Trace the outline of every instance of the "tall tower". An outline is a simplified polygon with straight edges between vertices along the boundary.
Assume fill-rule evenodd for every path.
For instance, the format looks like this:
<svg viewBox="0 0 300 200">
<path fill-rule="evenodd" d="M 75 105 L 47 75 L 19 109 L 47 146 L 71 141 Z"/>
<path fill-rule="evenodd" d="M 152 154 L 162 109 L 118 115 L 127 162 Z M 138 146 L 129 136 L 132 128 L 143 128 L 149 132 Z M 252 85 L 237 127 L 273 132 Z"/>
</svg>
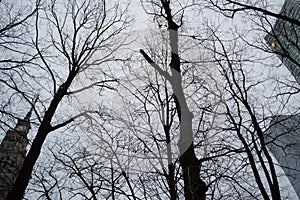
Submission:
<svg viewBox="0 0 300 200">
<path fill-rule="evenodd" d="M 265 139 L 267 143 L 267 146 L 275 158 L 289 180 L 298 196 L 300 199 L 300 136 L 299 138 L 300 132 L 300 115 L 278 115 L 273 117 L 270 123 L 270 127 L 265 135 Z"/>
<path fill-rule="evenodd" d="M 282 62 L 288 69 L 294 77 L 298 84 L 300 84 L 300 30 L 300 26 L 291 23 L 282 19 L 277 19 L 271 31 L 266 35 L 265 39 L 268 45 L 272 47 L 272 49 L 277 55 L 281 60 Z M 285 0 L 280 13 L 282 15 L 298 21 L 300 21 L 300 0 Z"/>
<path fill-rule="evenodd" d="M 26 154 L 26 147 L 28 144 L 27 134 L 28 134 L 30 127 L 30 118 L 33 107 L 27 114 L 24 119 L 19 119 L 14 129 L 10 129 L 6 134 L 0 145 L 0 200 L 4 200 L 8 192 L 12 186 L 21 167 L 25 158 Z"/>
</svg>

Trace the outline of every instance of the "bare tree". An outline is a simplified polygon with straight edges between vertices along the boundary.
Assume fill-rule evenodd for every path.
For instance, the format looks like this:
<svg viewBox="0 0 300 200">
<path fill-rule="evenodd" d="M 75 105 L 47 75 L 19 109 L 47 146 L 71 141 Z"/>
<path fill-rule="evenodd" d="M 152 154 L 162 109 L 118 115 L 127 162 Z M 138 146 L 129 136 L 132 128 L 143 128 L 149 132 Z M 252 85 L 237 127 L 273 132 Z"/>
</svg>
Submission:
<svg viewBox="0 0 300 200">
<path fill-rule="evenodd" d="M 174 93 L 174 99 L 179 120 L 180 132 L 178 146 L 180 154 L 180 158 L 179 160 L 182 168 L 184 184 L 184 193 L 185 199 L 205 199 L 205 194 L 207 190 L 207 187 L 205 183 L 200 177 L 200 170 L 201 164 L 196 156 L 195 152 L 193 131 L 192 126 L 193 114 L 190 110 L 183 90 L 181 70 L 181 63 L 179 55 L 178 38 L 178 33 L 179 29 L 182 24 L 183 13 L 179 14 L 171 11 L 170 1 L 161 0 L 160 2 L 148 1 L 149 5 L 153 7 L 153 10 L 146 10 L 148 13 L 153 15 L 158 22 L 166 24 L 169 34 L 169 42 L 171 54 L 170 67 L 171 74 L 160 67 L 145 51 L 141 49 L 140 52 L 147 62 L 165 78 L 170 84 Z"/>
<path fill-rule="evenodd" d="M 227 60 L 226 67 L 224 67 L 224 63 L 220 62 L 219 61 L 219 65 L 223 67 L 223 74 L 227 81 L 228 85 L 228 89 L 234 100 L 236 105 L 237 111 L 237 116 L 234 114 L 232 114 L 232 107 L 226 103 L 227 114 L 232 128 L 236 132 L 239 139 L 243 145 L 253 172 L 257 185 L 261 192 L 264 199 L 269 199 L 268 194 L 264 185 L 258 168 L 254 157 L 258 156 L 259 163 L 262 167 L 264 174 L 267 178 L 267 181 L 271 191 L 272 199 L 281 199 L 280 194 L 280 190 L 275 169 L 274 163 L 266 146 L 263 130 L 262 129 L 259 120 L 255 114 L 255 110 L 254 110 L 249 102 L 248 95 L 248 88 L 254 86 L 250 84 L 246 86 L 246 79 L 243 71 L 236 71 L 234 68 L 234 62 L 230 61 L 231 59 L 228 55 L 226 51 L 223 43 L 220 44 L 224 50 L 222 54 L 225 56 L 225 60 Z M 249 128 L 243 124 L 243 121 L 248 118 L 242 115 L 243 110 L 245 110 L 249 116 L 250 120 L 250 126 Z M 250 132 L 251 138 L 249 142 L 247 141 L 246 136 L 243 136 L 243 131 Z M 263 157 L 263 155 L 266 157 L 268 165 L 266 163 Z M 253 133 L 250 128 L 250 127 L 253 127 Z M 245 128 L 247 130 L 242 130 Z"/>
<path fill-rule="evenodd" d="M 53 120 L 61 113 L 58 108 L 60 104 L 64 104 L 66 97 L 72 98 L 88 89 L 98 87 L 103 88 L 107 87 L 107 83 L 117 81 L 114 77 L 109 76 L 101 66 L 103 63 L 115 60 L 113 57 L 118 49 L 123 46 L 126 40 L 126 35 L 118 37 L 123 30 L 127 27 L 129 20 L 125 17 L 126 7 L 124 11 L 117 5 L 108 5 L 106 1 L 99 1 L 95 2 L 87 1 L 53 1 L 49 3 L 40 4 L 35 16 L 35 37 L 32 38 L 35 49 L 40 59 L 30 70 L 31 74 L 24 78 L 29 84 L 33 88 L 42 90 L 40 99 L 48 99 L 49 102 L 43 101 L 43 106 L 42 113 L 35 107 L 35 113 L 39 122 L 37 133 L 32 143 L 29 151 L 13 187 L 7 197 L 7 199 L 21 199 L 27 186 L 34 166 L 40 154 L 44 142 L 49 133 L 54 131 L 69 124 L 78 118 L 93 113 L 97 113 L 97 110 L 92 110 L 80 111 L 71 117 L 58 117 L 62 120 Z M 22 92 L 9 81 L 5 85 L 18 92 Z M 94 75 L 101 72 L 96 78 L 90 78 Z M 78 81 L 83 78 L 86 80 L 80 84 Z M 43 27 L 47 31 L 40 31 Z"/>
<path fill-rule="evenodd" d="M 212 44 L 207 46 L 214 54 L 214 61 L 220 66 L 219 71 L 224 81 L 224 94 L 222 103 L 225 108 L 226 119 L 224 122 L 221 135 L 221 147 L 227 151 L 236 154 L 223 154 L 235 160 L 234 166 L 226 168 L 228 171 L 220 175 L 217 181 L 221 181 L 228 178 L 228 172 L 233 173 L 235 178 L 231 180 L 239 190 L 244 191 L 251 199 L 255 198 L 272 199 L 283 199 L 285 195 L 282 194 L 283 188 L 278 171 L 277 164 L 268 148 L 268 143 L 265 138 L 266 133 L 269 128 L 269 123 L 275 113 L 286 112 L 292 115 L 298 112 L 298 107 L 294 111 L 293 105 L 288 103 L 289 100 L 275 103 L 268 103 L 278 101 L 278 96 L 285 96 L 284 98 L 289 99 L 291 92 L 294 88 L 289 88 L 289 92 L 284 88 L 285 94 L 282 93 L 281 89 L 271 86 L 274 80 L 272 76 L 256 70 L 253 64 L 257 62 L 251 54 L 249 49 L 245 49 L 240 41 L 247 43 L 246 39 L 238 33 L 231 35 L 232 40 L 228 39 L 228 34 L 225 40 L 220 36 L 222 32 L 214 29 L 210 31 Z M 253 171 L 253 176 L 248 173 L 247 174 L 251 176 L 247 179 L 247 186 L 241 183 L 245 181 L 242 177 L 236 176 L 241 172 L 245 173 L 249 170 Z M 219 171 L 225 166 L 220 165 Z M 248 46 L 256 50 L 255 46 Z M 258 196 L 257 189 L 261 192 Z M 263 89 L 263 95 L 260 93 Z M 282 108 L 287 109 L 285 112 Z"/>
<path fill-rule="evenodd" d="M 145 38 L 146 44 L 137 56 L 120 63 L 121 68 L 114 70 L 112 62 L 118 59 L 124 61 L 119 50 L 126 42 L 126 34 L 122 35 L 129 22 L 124 10 L 119 9 L 119 4 L 109 6 L 106 1 L 79 1 L 64 0 L 41 4 L 31 17 L 35 17 L 35 34 L 31 39 L 35 52 L 30 54 L 34 58 L 18 78 L 9 74 L 10 79 L 2 83 L 9 91 L 30 101 L 38 89 L 41 93 L 34 110 L 36 118 L 34 125 L 38 129 L 29 152 L 14 186 L 7 199 L 21 199 L 27 186 L 31 175 L 33 176 L 25 198 L 58 199 L 82 198 L 89 199 L 211 199 L 284 199 L 276 166 L 267 148 L 267 143 L 264 138 L 271 116 L 284 108 L 289 109 L 288 103 L 292 90 L 274 90 L 270 98 L 257 96 L 257 90 L 270 87 L 270 79 L 250 79 L 259 76 L 249 69 L 262 61 L 248 52 L 245 47 L 258 47 L 248 41 L 239 33 L 233 31 L 227 34 L 225 39 L 219 35 L 220 31 L 205 24 L 204 33 L 184 33 L 186 12 L 190 6 L 202 6 L 202 4 L 175 2 L 164 0 L 143 2 L 145 11 L 152 16 L 157 26 L 157 31 L 150 33 L 153 40 Z M 284 99 L 276 111 L 272 110 L 267 104 L 280 96 Z M 218 4 L 212 4 L 219 12 L 231 12 L 248 11 L 240 5 L 237 11 L 224 9 Z M 47 143 L 48 149 L 44 149 L 46 137 L 53 131 L 57 140 Z M 94 100 L 91 96 L 100 91 L 106 99 Z M 103 88 L 113 89 L 114 83 L 119 84 L 118 89 L 104 93 Z M 36 162 L 42 149 L 47 159 Z"/>
</svg>

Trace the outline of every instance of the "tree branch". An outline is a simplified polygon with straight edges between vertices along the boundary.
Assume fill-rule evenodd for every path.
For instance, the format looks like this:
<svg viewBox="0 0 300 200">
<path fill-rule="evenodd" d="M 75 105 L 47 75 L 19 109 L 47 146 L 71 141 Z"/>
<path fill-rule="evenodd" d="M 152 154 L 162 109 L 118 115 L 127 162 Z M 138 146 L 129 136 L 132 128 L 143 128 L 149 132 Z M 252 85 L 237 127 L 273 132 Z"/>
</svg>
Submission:
<svg viewBox="0 0 300 200">
<path fill-rule="evenodd" d="M 108 80 L 96 82 L 89 85 L 80 89 L 73 91 L 68 92 L 66 95 L 74 94 L 82 92 L 85 90 L 86 90 L 95 86 L 98 86 L 103 88 L 103 87 L 107 88 L 111 90 L 114 90 L 114 88 L 107 85 L 105 85 L 105 83 L 110 82 L 116 82 L 119 80 L 115 79 L 111 79 L 113 80 Z"/>
<path fill-rule="evenodd" d="M 240 11 L 249 10 L 257 11 L 266 15 L 267 15 L 280 19 L 284 20 L 296 25 L 300 26 L 300 21 L 296 19 L 286 16 L 282 14 L 278 14 L 265 9 L 249 5 L 245 4 L 230 0 L 227 0 L 229 3 L 237 5 L 242 7 L 243 8 L 229 9 L 223 9 L 218 6 L 217 7 L 222 11 L 233 11 L 232 18 L 234 14 L 235 13 Z"/>
<path fill-rule="evenodd" d="M 145 50 L 140 49 L 140 52 L 150 65 L 156 70 L 165 78 L 170 82 L 172 82 L 172 79 L 170 75 L 167 71 L 162 70 L 158 65 L 158 64 L 155 63 L 144 51 Z"/>
<path fill-rule="evenodd" d="M 52 126 L 51 131 L 53 131 L 65 126 L 70 123 L 74 121 L 76 119 L 80 117 L 88 115 L 86 114 L 89 113 L 98 113 L 95 111 L 87 111 L 83 112 L 79 114 L 72 117 L 66 121 L 61 123 L 54 126 Z"/>
</svg>

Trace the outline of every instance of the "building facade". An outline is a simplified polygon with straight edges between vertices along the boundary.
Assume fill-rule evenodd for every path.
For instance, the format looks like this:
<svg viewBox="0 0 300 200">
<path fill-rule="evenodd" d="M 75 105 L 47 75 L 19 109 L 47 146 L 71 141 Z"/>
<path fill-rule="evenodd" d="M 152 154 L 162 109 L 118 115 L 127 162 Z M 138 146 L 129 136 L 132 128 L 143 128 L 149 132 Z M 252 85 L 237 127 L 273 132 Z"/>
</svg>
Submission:
<svg viewBox="0 0 300 200">
<path fill-rule="evenodd" d="M 277 115 L 279 116 L 274 116 L 270 124 L 270 126 L 265 136 L 265 139 L 267 143 L 267 146 L 275 158 L 289 180 L 295 191 L 300 199 L 300 115 Z"/>
<path fill-rule="evenodd" d="M 26 147 L 28 144 L 27 134 L 28 134 L 30 127 L 30 119 L 32 108 L 27 114 L 24 119 L 19 119 L 14 129 L 8 130 L 0 145 L 0 200 L 4 200 L 8 192 L 11 188 L 16 178 L 25 158 L 26 154 Z"/>
<path fill-rule="evenodd" d="M 278 56 L 294 77 L 299 85 L 300 83 L 300 26 L 291 23 L 285 20 L 281 19 L 277 19 L 272 29 L 269 33 L 265 38 L 267 43 Z M 296 20 L 300 21 L 300 0 L 285 0 L 281 10 L 280 14 Z"/>
</svg>

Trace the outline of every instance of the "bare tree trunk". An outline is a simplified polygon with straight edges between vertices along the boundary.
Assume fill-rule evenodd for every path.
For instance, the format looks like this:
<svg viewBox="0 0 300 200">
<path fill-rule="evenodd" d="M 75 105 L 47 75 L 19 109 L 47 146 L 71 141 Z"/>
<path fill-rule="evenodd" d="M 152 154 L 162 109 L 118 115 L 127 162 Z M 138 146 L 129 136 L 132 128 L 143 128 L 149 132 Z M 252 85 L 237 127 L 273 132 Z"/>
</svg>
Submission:
<svg viewBox="0 0 300 200">
<path fill-rule="evenodd" d="M 176 200 L 177 198 L 176 184 L 175 179 L 175 165 L 176 164 L 172 163 L 172 150 L 170 145 L 169 144 L 171 143 L 170 134 L 170 127 L 169 125 L 165 125 L 164 127 L 164 131 L 166 136 L 167 149 L 168 165 L 168 171 L 167 178 L 169 189 L 170 196 L 170 200 Z M 169 108 L 167 109 L 168 111 L 166 112 L 169 112 Z"/>
<path fill-rule="evenodd" d="M 180 158 L 179 160 L 182 167 L 184 183 L 184 195 L 186 200 L 205 200 L 207 188 L 206 184 L 200 179 L 200 163 L 198 159 L 195 154 L 195 150 L 193 144 L 193 137 L 192 126 L 193 114 L 189 110 L 183 90 L 182 83 L 182 79 L 180 67 L 180 59 L 178 53 L 178 30 L 179 26 L 174 22 L 170 6 L 170 1 L 161 0 L 162 9 L 164 10 L 165 14 L 164 18 L 167 20 L 168 26 L 169 35 L 171 51 L 171 61 L 170 65 L 171 71 L 171 75 L 159 68 L 149 56 L 142 50 L 140 51 L 144 58 L 169 81 L 172 87 L 175 97 L 176 108 L 180 122 L 180 137 L 178 143 L 179 150 L 180 154 Z"/>
</svg>

